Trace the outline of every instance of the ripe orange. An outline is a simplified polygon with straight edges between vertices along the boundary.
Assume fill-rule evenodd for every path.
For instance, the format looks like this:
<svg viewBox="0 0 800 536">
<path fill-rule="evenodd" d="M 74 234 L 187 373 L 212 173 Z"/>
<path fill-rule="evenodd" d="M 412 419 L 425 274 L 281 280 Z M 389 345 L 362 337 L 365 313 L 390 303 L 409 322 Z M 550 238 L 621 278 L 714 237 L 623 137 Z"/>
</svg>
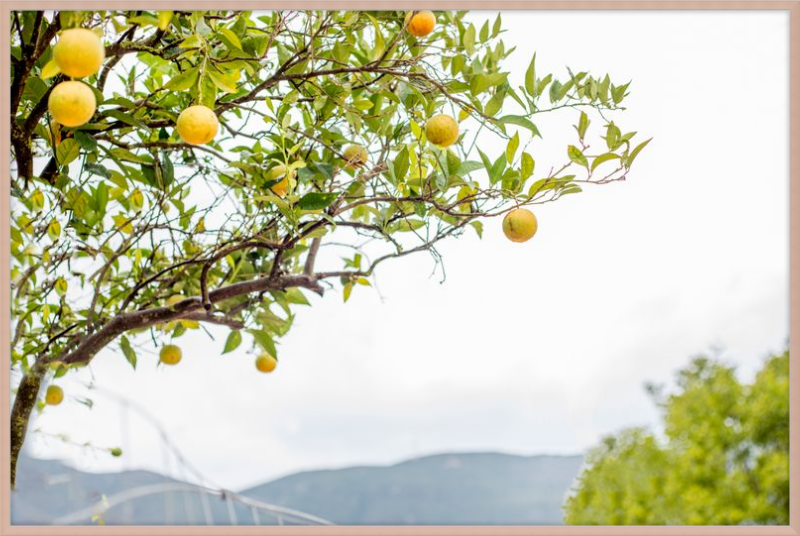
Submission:
<svg viewBox="0 0 800 536">
<path fill-rule="evenodd" d="M 519 208 L 508 212 L 504 218 L 502 226 L 505 236 L 511 241 L 520 243 L 525 242 L 531 238 L 536 234 L 538 227 L 538 223 L 534 214 L 528 210 L 523 208 Z"/>
<path fill-rule="evenodd" d="M 63 390 L 59 387 L 55 385 L 49 385 L 46 391 L 45 398 L 45 402 L 49 405 L 59 405 L 63 401 L 64 395 Z"/>
<path fill-rule="evenodd" d="M 412 12 L 408 12 L 405 19 L 407 23 L 406 30 L 412 35 L 416 37 L 423 37 L 428 35 L 433 31 L 436 21 L 434 12 L 425 10 L 427 11 L 419 11 L 412 17 Z"/>
<path fill-rule="evenodd" d="M 176 365 L 181 361 L 182 357 L 182 352 L 180 348 L 176 345 L 171 344 L 163 346 L 160 352 L 160 361 L 166 365 Z"/>
<path fill-rule="evenodd" d="M 425 128 L 426 136 L 429 142 L 440 147 L 446 147 L 451 145 L 457 141 L 459 133 L 458 123 L 450 115 L 440 114 L 429 119 Z"/>
<path fill-rule="evenodd" d="M 208 107 L 201 105 L 195 105 L 187 108 L 180 114 L 176 122 L 176 126 L 179 136 L 187 143 L 195 145 L 200 145 L 205 144 L 213 140 L 218 130 L 219 124 L 216 114 Z"/>
<path fill-rule="evenodd" d="M 81 81 L 64 81 L 55 86 L 48 97 L 48 108 L 53 118 L 57 123 L 69 127 L 75 127 L 80 126 L 88 122 L 94 114 L 96 109 L 96 101 L 94 93 L 90 87 Z"/>
<path fill-rule="evenodd" d="M 263 353 L 258 356 L 255 363 L 258 370 L 263 373 L 267 373 L 272 372 L 276 368 L 277 364 L 277 360 L 272 356 L 268 353 Z"/>
<path fill-rule="evenodd" d="M 98 72 L 105 57 L 105 49 L 99 36 L 92 31 L 84 28 L 75 28 L 63 31 L 53 49 L 53 58 L 60 71 L 67 76 L 78 78 L 89 76 Z"/>
</svg>

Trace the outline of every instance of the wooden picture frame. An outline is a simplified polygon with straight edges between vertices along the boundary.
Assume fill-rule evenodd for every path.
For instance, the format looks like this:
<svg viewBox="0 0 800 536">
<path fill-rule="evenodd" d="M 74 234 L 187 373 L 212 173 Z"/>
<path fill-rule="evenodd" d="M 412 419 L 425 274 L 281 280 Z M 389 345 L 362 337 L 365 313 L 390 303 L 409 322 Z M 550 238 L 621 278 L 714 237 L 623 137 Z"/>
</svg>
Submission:
<svg viewBox="0 0 800 536">
<path fill-rule="evenodd" d="M 499 9 L 499 10 L 781 10 L 790 13 L 790 280 L 791 280 L 791 501 L 789 526 L 607 526 L 607 527 L 558 526 L 307 526 L 307 527 L 13 526 L 10 522 L 10 479 L 7 471 L 10 455 L 10 346 L 5 342 L 0 347 L 0 536 L 64 535 L 100 534 L 140 536 L 149 534 L 178 535 L 256 535 L 256 534 L 305 536 L 590 535 L 704 536 L 704 535 L 744 535 L 800 536 L 800 0 L 770 1 L 655 1 L 509 0 L 488 3 L 473 0 L 431 0 L 430 2 L 406 1 L 398 4 L 384 0 L 308 0 L 291 3 L 291 9 Z M 107 8 L 159 10 L 159 9 L 215 9 L 224 4 L 226 10 L 264 10 L 285 8 L 290 5 L 287 1 L 236 0 L 223 3 L 213 0 L 108 0 L 108 1 L 33 0 L 2 0 L 2 58 L 10 58 L 10 16 L 14 10 L 77 10 Z M 4 149 L 0 161 L 2 162 L 2 191 L 0 191 L 0 341 L 10 341 L 10 72 L 7 64 L 3 71 L 2 99 L 6 119 L 0 129 L 0 140 Z"/>
</svg>

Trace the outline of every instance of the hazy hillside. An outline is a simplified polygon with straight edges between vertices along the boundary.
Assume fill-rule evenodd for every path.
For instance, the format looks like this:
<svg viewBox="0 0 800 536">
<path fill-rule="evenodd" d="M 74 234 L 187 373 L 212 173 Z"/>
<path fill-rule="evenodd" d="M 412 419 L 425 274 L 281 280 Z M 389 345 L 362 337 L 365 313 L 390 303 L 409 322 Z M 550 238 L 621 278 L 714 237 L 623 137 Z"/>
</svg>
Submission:
<svg viewBox="0 0 800 536">
<path fill-rule="evenodd" d="M 581 465 L 581 456 L 518 456 L 487 453 L 483 454 L 444 454 L 414 459 L 391 466 L 356 467 L 298 473 L 243 491 L 243 495 L 265 502 L 306 512 L 340 524 L 488 524 L 560 524 L 563 498 Z M 59 462 L 22 457 L 19 464 L 18 491 L 12 494 L 12 524 L 51 524 L 53 520 L 86 507 L 126 489 L 177 481 L 149 471 L 129 471 L 120 473 L 92 474 L 75 470 Z M 107 524 L 204 524 L 226 525 L 232 523 L 227 504 L 219 498 L 195 493 L 173 492 L 136 499 L 110 509 L 103 517 Z M 254 524 L 253 511 L 234 502 L 233 512 L 239 525 Z M 259 524 L 273 524 L 275 520 L 261 514 Z M 92 524 L 88 519 L 77 524 Z"/>
<path fill-rule="evenodd" d="M 309 512 L 339 524 L 454 524 L 562 524 L 561 504 L 582 463 L 581 456 L 536 456 L 528 457 L 488 453 L 484 454 L 445 454 L 414 459 L 388 467 L 356 467 L 337 470 L 310 471 L 293 475 L 247 490 L 244 494 L 263 501 Z"/>
<path fill-rule="evenodd" d="M 11 496 L 11 513 L 12 523 L 21 525 L 50 524 L 56 519 L 95 504 L 104 496 L 109 497 L 124 490 L 162 483 L 177 483 L 178 481 L 159 474 L 146 471 L 131 471 L 95 474 L 78 471 L 58 461 L 37 459 L 21 455 L 18 468 L 17 489 Z M 205 524 L 200 496 L 195 493 L 167 493 L 132 500 L 108 511 L 104 516 L 106 524 Z M 215 524 L 228 524 L 225 503 L 212 497 L 210 507 Z M 81 524 L 92 524 L 87 520 Z"/>
</svg>

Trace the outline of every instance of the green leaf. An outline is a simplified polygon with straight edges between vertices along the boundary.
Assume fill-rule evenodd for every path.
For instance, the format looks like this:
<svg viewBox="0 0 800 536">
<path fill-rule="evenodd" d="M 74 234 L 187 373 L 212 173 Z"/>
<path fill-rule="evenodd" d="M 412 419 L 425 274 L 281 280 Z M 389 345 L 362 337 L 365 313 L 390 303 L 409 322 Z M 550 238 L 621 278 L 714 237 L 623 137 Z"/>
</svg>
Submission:
<svg viewBox="0 0 800 536">
<path fill-rule="evenodd" d="M 554 80 L 550 87 L 549 93 L 550 103 L 556 103 L 559 99 L 559 93 L 562 86 L 558 80 Z"/>
<path fill-rule="evenodd" d="M 484 168 L 483 163 L 475 161 L 462 161 L 458 169 L 458 174 L 464 176 L 462 175 L 467 175 L 474 171 Z"/>
<path fill-rule="evenodd" d="M 570 185 L 570 186 L 563 188 L 559 193 L 561 196 L 565 195 L 582 192 L 582 190 L 579 186 L 575 185 Z"/>
<path fill-rule="evenodd" d="M 78 142 L 74 139 L 70 138 L 62 141 L 58 146 L 56 150 L 56 158 L 59 164 L 63 166 L 68 164 L 76 159 L 80 153 L 80 148 Z"/>
<path fill-rule="evenodd" d="M 630 168 L 634 160 L 645 146 L 652 140 L 652 137 L 637 146 L 631 153 L 628 157 L 625 163 L 625 167 Z"/>
<path fill-rule="evenodd" d="M 272 356 L 277 357 L 277 354 L 275 345 L 270 334 L 263 330 L 250 329 L 246 331 L 252 335 L 257 344 Z"/>
<path fill-rule="evenodd" d="M 576 147 L 571 144 L 568 148 L 568 155 L 571 161 L 585 167 L 588 167 L 588 162 L 582 151 Z"/>
<path fill-rule="evenodd" d="M 136 119 L 131 115 L 115 109 L 103 110 L 103 113 L 105 116 L 114 118 L 126 124 L 138 128 L 145 129 L 148 127 Z"/>
<path fill-rule="evenodd" d="M 311 192 L 306 194 L 298 201 L 298 207 L 304 210 L 314 210 L 325 209 L 337 199 L 339 195 L 338 193 L 325 193 Z"/>
<path fill-rule="evenodd" d="M 507 93 L 500 88 L 492 97 L 487 103 L 484 109 L 484 113 L 489 116 L 492 117 L 501 109 Z"/>
<path fill-rule="evenodd" d="M 467 28 L 462 39 L 462 43 L 466 50 L 470 55 L 474 54 L 475 50 L 475 30 L 474 25 L 470 24 Z"/>
<path fill-rule="evenodd" d="M 493 38 L 497 36 L 500 32 L 502 23 L 501 18 L 501 14 L 499 11 L 498 14 L 494 22 L 492 30 L 492 36 Z"/>
<path fill-rule="evenodd" d="M 473 95 L 477 95 L 492 87 L 499 85 L 505 82 L 508 76 L 508 73 L 495 73 L 491 74 L 478 74 L 473 76 L 470 82 L 470 89 Z"/>
<path fill-rule="evenodd" d="M 115 148 L 108 151 L 118 159 L 136 163 L 145 164 L 152 164 L 152 160 L 142 155 L 138 155 L 126 149 L 122 148 Z"/>
<path fill-rule="evenodd" d="M 503 172 L 506 166 L 506 162 L 505 155 L 501 155 L 493 164 L 489 174 L 490 176 L 490 183 L 494 184 L 499 181 L 502 177 Z"/>
<path fill-rule="evenodd" d="M 532 156 L 528 152 L 523 152 L 521 159 L 521 178 L 524 180 L 528 178 L 533 174 L 535 166 L 535 162 Z"/>
<path fill-rule="evenodd" d="M 157 11 L 158 19 L 158 26 L 161 31 L 165 30 L 168 28 L 173 16 L 173 11 Z"/>
<path fill-rule="evenodd" d="M 223 91 L 227 93 L 235 93 L 237 90 L 236 84 L 231 83 L 231 79 L 230 79 L 217 73 L 210 69 L 205 72 L 211 80 L 216 87 Z"/>
<path fill-rule="evenodd" d="M 592 172 L 600 165 L 605 162 L 615 159 L 619 159 L 621 157 L 614 153 L 606 153 L 596 157 L 593 161 L 591 167 Z"/>
<path fill-rule="evenodd" d="M 506 148 L 506 158 L 508 163 L 511 164 L 513 161 L 520 142 L 519 133 L 515 132 L 514 136 L 509 141 Z"/>
<path fill-rule="evenodd" d="M 242 50 L 242 46 L 241 42 L 236 34 L 232 30 L 223 27 L 219 29 L 220 34 L 221 34 L 235 47 L 240 50 Z"/>
<path fill-rule="evenodd" d="M 536 89 L 538 95 L 544 94 L 543 93 L 548 84 L 551 82 L 552 78 L 552 74 L 548 74 L 544 78 L 540 80 Z"/>
<path fill-rule="evenodd" d="M 584 138 L 590 122 L 586 113 L 581 111 L 581 115 L 579 120 L 579 124 L 577 128 L 580 140 L 583 140 Z"/>
<path fill-rule="evenodd" d="M 392 223 L 386 230 L 389 234 L 397 232 L 409 232 L 414 231 L 421 228 L 425 226 L 425 222 L 421 220 L 415 219 L 403 219 Z"/>
<path fill-rule="evenodd" d="M 47 228 L 47 233 L 50 239 L 53 241 L 57 240 L 60 236 L 61 232 L 61 226 L 57 219 L 53 219 L 50 223 Z"/>
<path fill-rule="evenodd" d="M 32 76 L 28 78 L 28 79 L 24 87 L 23 94 L 23 98 L 29 100 L 36 102 L 41 101 L 48 88 L 48 86 L 41 78 Z"/>
<path fill-rule="evenodd" d="M 474 221 L 470 222 L 470 224 L 475 230 L 479 237 L 480 238 L 482 238 L 483 230 L 483 223 L 480 221 Z"/>
<path fill-rule="evenodd" d="M 295 287 L 291 287 L 284 292 L 283 295 L 287 303 L 293 304 L 304 305 L 310 305 L 310 303 L 306 297 L 301 290 Z"/>
<path fill-rule="evenodd" d="M 30 200 L 32 207 L 34 211 L 38 212 L 42 210 L 44 206 L 44 194 L 40 189 L 36 189 L 30 196 Z"/>
<path fill-rule="evenodd" d="M 86 151 L 92 151 L 96 150 L 97 146 L 97 141 L 91 136 L 84 133 L 80 131 L 75 131 L 74 136 L 75 140 L 79 143 L 80 147 Z"/>
<path fill-rule="evenodd" d="M 534 54 L 525 75 L 525 79 L 524 83 L 526 92 L 532 97 L 535 97 L 537 94 L 536 87 L 535 64 L 536 54 Z"/>
<path fill-rule="evenodd" d="M 524 116 L 514 115 L 506 115 L 499 119 L 500 123 L 517 125 L 527 129 L 535 136 L 542 137 L 538 129 L 535 124 Z"/>
<path fill-rule="evenodd" d="M 343 290 L 343 300 L 345 304 L 349 299 L 354 285 L 353 282 L 349 282 L 344 285 Z"/>
<path fill-rule="evenodd" d="M 619 139 L 621 134 L 620 129 L 612 122 L 607 126 L 606 141 L 609 150 L 613 151 L 618 147 L 620 143 Z"/>
<path fill-rule="evenodd" d="M 58 277 L 54 284 L 54 288 L 57 293 L 61 296 L 65 295 L 68 289 L 68 282 L 62 277 Z"/>
<path fill-rule="evenodd" d="M 612 86 L 611 92 L 614 103 L 618 104 L 624 99 L 625 93 L 631 82 L 615 88 Z"/>
<path fill-rule="evenodd" d="M 198 96 L 200 101 L 199 103 L 209 108 L 214 109 L 216 101 L 217 86 L 214 80 L 209 76 L 207 76 L 208 72 L 205 72 L 201 78 L 200 85 L 201 92 Z"/>
<path fill-rule="evenodd" d="M 122 336 L 120 339 L 120 347 L 127 361 L 130 363 L 134 370 L 136 369 L 137 361 L 137 357 L 135 351 L 132 346 L 130 342 L 126 336 Z"/>
<path fill-rule="evenodd" d="M 480 42 L 482 43 L 486 42 L 489 36 L 489 22 L 487 19 L 482 26 L 479 35 Z"/>
<path fill-rule="evenodd" d="M 410 166 L 408 149 L 405 145 L 400 151 L 396 157 L 393 164 L 393 169 L 396 180 L 399 182 L 404 180 Z"/>
<path fill-rule="evenodd" d="M 241 330 L 233 330 L 228 336 L 222 353 L 223 355 L 229 353 L 233 351 L 241 345 L 242 339 Z"/>
<path fill-rule="evenodd" d="M 172 183 L 174 179 L 174 167 L 172 161 L 166 151 L 164 151 L 160 160 L 161 166 L 162 179 L 164 183 L 165 187 L 169 187 Z"/>
<path fill-rule="evenodd" d="M 370 52 L 370 58 L 373 62 L 379 59 L 386 49 L 385 43 L 383 37 L 383 32 L 377 20 L 370 15 L 367 15 L 374 27 L 375 38 L 375 42 Z"/>
<path fill-rule="evenodd" d="M 182 91 L 193 87 L 197 82 L 199 70 L 196 66 L 181 73 L 170 79 L 164 87 L 167 89 L 177 91 Z"/>
<path fill-rule="evenodd" d="M 476 148 L 481 158 L 483 165 L 483 166 L 487 172 L 487 174 L 491 173 L 492 165 L 492 163 L 488 156 L 483 153 L 483 152 L 480 148 Z"/>
<path fill-rule="evenodd" d="M 42 68 L 40 75 L 42 79 L 48 79 L 55 76 L 60 73 L 60 69 L 53 58 Z"/>
<path fill-rule="evenodd" d="M 569 80 L 560 87 L 556 96 L 556 100 L 558 101 L 562 100 L 573 86 L 574 84 L 573 80 Z"/>
<path fill-rule="evenodd" d="M 609 90 L 610 80 L 609 75 L 606 75 L 602 82 L 598 86 L 598 96 L 600 101 L 604 102 L 608 101 L 609 95 Z"/>
<path fill-rule="evenodd" d="M 535 195 L 541 190 L 542 190 L 545 185 L 549 179 L 540 179 L 533 183 L 529 189 L 528 194 L 529 197 L 533 197 Z"/>
</svg>

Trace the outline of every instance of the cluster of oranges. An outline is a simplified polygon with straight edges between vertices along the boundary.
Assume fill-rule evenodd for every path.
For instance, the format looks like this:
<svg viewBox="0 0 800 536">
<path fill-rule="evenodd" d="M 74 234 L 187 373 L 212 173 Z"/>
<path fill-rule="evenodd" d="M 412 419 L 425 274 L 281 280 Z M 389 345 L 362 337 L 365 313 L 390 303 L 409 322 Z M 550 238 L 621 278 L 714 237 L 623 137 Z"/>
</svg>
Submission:
<svg viewBox="0 0 800 536">
<path fill-rule="evenodd" d="M 74 78 L 83 78 L 98 72 L 105 57 L 105 49 L 99 36 L 91 30 L 79 28 L 62 31 L 59 41 L 53 48 L 53 60 L 59 71 L 65 75 Z M 60 124 L 69 127 L 76 127 L 88 122 L 96 111 L 96 99 L 92 88 L 80 81 L 71 80 L 59 83 L 51 91 L 48 100 L 48 108 L 55 121 Z"/>
</svg>

